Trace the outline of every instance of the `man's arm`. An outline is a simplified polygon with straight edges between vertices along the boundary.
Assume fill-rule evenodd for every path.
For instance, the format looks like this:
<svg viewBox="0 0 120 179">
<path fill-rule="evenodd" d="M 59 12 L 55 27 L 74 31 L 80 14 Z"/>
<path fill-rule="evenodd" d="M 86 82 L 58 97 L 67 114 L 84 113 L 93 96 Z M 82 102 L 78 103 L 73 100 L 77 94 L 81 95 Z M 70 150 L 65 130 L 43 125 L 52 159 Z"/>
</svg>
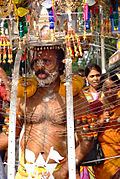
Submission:
<svg viewBox="0 0 120 179">
<path fill-rule="evenodd" d="M 0 151 L 5 150 L 7 149 L 8 145 L 8 136 L 3 132 L 1 133 L 0 134 Z"/>
<path fill-rule="evenodd" d="M 84 140 L 82 139 L 80 143 L 78 145 L 75 150 L 76 166 L 76 172 L 77 170 L 76 174 L 76 179 L 79 179 L 80 177 L 78 173 L 78 167 L 83 160 L 86 156 L 91 150 L 93 146 L 94 143 L 93 140 L 89 141 L 88 140 Z M 56 179 L 69 179 L 68 159 L 66 159 L 65 163 L 63 165 L 58 171 L 53 173 L 53 174 L 55 178 Z"/>
<path fill-rule="evenodd" d="M 19 105 L 20 107 L 19 103 L 20 105 L 20 100 L 18 97 L 17 101 L 16 114 L 16 138 L 18 138 L 20 134 L 24 120 L 23 117 L 22 113 L 23 115 L 22 110 L 21 112 Z M 5 150 L 7 148 L 8 144 L 8 136 L 5 132 L 1 132 L 0 135 L 0 151 L 3 150 Z M 7 124 L 9 120 L 9 116 L 10 112 L 8 108 L 6 111 L 6 115 L 8 115 L 7 122 Z"/>
<path fill-rule="evenodd" d="M 78 134 L 77 138 L 78 136 L 78 146 L 76 148 L 76 164 L 79 165 L 84 159 L 87 155 L 92 149 L 94 145 L 94 139 L 88 140 L 85 134 Z"/>
<path fill-rule="evenodd" d="M 5 87 L 9 87 L 10 84 L 9 83 L 10 81 L 7 75 L 6 76 L 6 72 L 0 67 L 0 79 L 1 77 L 3 84 L 4 82 Z"/>
<path fill-rule="evenodd" d="M 89 141 L 84 133 L 82 133 L 82 124 L 78 123 L 77 126 L 75 127 L 77 139 L 75 151 L 76 165 L 76 169 L 77 171 L 77 166 L 79 166 L 79 165 L 90 151 L 91 151 L 92 148 L 94 143 L 93 140 L 91 140 Z M 81 92 L 80 96 L 76 97 L 75 96 L 74 105 L 74 113 L 75 121 L 77 118 L 79 123 L 79 121 L 80 117 L 84 116 L 86 117 L 89 113 L 89 104 L 86 99 L 83 93 Z M 67 158 L 64 164 L 58 171 L 53 173 L 55 179 L 68 179 L 69 177 L 68 160 Z M 76 179 L 80 178 L 80 177 L 77 173 L 76 175 Z"/>
<path fill-rule="evenodd" d="M 11 82 L 3 69 L 0 67 L 0 78 L 2 81 L 6 89 L 7 93 L 7 100 L 10 101 L 10 96 L 11 86 L 10 82 L 11 84 Z"/>
</svg>

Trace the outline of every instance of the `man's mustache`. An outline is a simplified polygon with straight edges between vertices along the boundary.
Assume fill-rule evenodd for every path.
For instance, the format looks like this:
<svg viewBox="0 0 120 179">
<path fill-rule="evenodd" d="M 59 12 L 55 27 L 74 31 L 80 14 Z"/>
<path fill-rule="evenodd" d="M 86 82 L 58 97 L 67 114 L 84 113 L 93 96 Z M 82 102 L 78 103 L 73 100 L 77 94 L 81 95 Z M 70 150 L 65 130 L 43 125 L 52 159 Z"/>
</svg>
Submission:
<svg viewBox="0 0 120 179">
<path fill-rule="evenodd" d="M 44 74 L 48 76 L 49 74 L 42 69 L 41 69 L 36 72 L 35 73 L 36 76 L 38 77 L 39 74 Z"/>
</svg>

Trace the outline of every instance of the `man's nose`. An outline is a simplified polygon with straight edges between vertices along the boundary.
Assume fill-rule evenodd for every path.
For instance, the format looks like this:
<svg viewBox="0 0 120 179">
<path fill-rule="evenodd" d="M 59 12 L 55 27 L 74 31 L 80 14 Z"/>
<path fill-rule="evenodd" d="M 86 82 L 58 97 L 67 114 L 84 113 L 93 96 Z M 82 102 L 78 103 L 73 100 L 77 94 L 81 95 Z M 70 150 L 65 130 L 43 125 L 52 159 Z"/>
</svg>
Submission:
<svg viewBox="0 0 120 179">
<path fill-rule="evenodd" d="M 40 67 L 40 68 L 44 66 L 44 64 L 43 60 L 39 60 L 38 62 L 37 60 L 37 66 Z"/>
<path fill-rule="evenodd" d="M 38 62 L 37 60 L 37 68 L 41 70 L 41 69 L 45 70 L 45 65 L 43 60 L 39 60 Z"/>
<path fill-rule="evenodd" d="M 39 70 L 43 69 L 44 71 L 44 62 L 41 60 L 40 60 L 36 62 L 34 68 L 35 70 Z"/>
</svg>

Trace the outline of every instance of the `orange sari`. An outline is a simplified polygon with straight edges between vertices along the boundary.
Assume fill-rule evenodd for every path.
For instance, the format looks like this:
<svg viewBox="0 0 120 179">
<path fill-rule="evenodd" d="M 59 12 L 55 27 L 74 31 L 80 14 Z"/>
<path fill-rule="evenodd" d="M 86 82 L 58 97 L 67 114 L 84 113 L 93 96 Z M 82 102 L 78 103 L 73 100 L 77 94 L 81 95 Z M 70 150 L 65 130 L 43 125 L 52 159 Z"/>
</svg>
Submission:
<svg viewBox="0 0 120 179">
<path fill-rule="evenodd" d="M 99 139 L 99 141 L 101 145 L 102 149 L 104 153 L 105 158 L 113 157 L 119 155 L 120 155 L 120 121 L 120 107 L 118 107 L 113 110 L 114 113 L 112 117 L 108 123 L 102 128 L 102 132 L 100 132 Z M 95 166 L 94 169 L 96 177 L 96 179 L 111 179 L 111 177 L 115 174 L 118 169 L 120 169 L 120 156 L 119 158 L 115 158 L 104 160 L 106 161 L 102 164 L 98 166 Z"/>
</svg>

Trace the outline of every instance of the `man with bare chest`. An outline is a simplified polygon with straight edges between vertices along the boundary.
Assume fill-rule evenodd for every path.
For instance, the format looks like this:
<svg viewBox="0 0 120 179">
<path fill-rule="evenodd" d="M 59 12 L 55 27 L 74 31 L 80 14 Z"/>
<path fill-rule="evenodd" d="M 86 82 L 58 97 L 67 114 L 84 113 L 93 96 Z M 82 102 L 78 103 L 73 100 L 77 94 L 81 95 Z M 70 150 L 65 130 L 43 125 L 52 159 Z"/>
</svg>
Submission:
<svg viewBox="0 0 120 179">
<path fill-rule="evenodd" d="M 67 140 L 66 117 L 66 109 L 65 98 L 59 94 L 60 79 L 60 75 L 64 68 L 64 64 L 61 62 L 64 58 L 64 53 L 62 49 L 57 48 L 44 48 L 41 50 L 37 50 L 38 46 L 34 48 L 35 54 L 33 60 L 32 58 L 31 66 L 34 73 L 38 82 L 38 87 L 36 93 L 32 96 L 28 98 L 25 105 L 24 99 L 18 99 L 17 107 L 17 111 L 24 113 L 26 108 L 26 116 L 24 120 L 17 118 L 16 125 L 16 136 L 18 136 L 25 121 L 25 131 L 20 142 L 21 146 L 21 155 L 20 164 L 16 175 L 16 179 L 21 179 L 30 177 L 35 178 L 46 178 L 65 179 L 69 178 L 68 173 L 67 150 Z M 81 131 L 79 127 L 76 133 L 77 137 L 76 142 L 76 165 L 81 162 L 90 150 L 91 142 L 85 139 L 85 137 L 81 133 Z M 74 98 L 74 111 L 75 123 L 81 116 L 85 116 L 88 112 L 88 104 L 84 97 L 80 98 L 79 95 Z M 78 174 L 76 178 L 79 178 Z"/>
</svg>

